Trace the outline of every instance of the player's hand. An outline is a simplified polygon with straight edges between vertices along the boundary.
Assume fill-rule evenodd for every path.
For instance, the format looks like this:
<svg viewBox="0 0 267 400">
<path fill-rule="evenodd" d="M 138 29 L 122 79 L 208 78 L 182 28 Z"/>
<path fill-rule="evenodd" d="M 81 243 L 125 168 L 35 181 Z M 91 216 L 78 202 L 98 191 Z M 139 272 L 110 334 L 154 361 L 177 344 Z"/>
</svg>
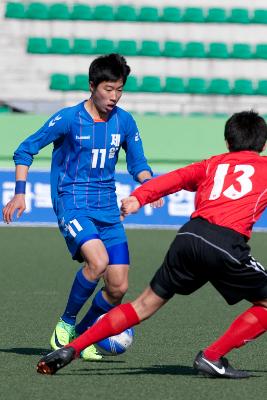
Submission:
<svg viewBox="0 0 267 400">
<path fill-rule="evenodd" d="M 3 209 L 3 218 L 4 222 L 8 224 L 12 222 L 13 216 L 16 210 L 18 210 L 17 214 L 17 218 L 19 218 L 22 214 L 26 208 L 25 198 L 25 194 L 17 194 L 11 199 Z"/>
<path fill-rule="evenodd" d="M 121 218 L 124 219 L 124 217 L 130 214 L 135 213 L 139 210 L 140 206 L 140 204 L 136 197 L 134 196 L 130 196 L 121 200 Z"/>
<path fill-rule="evenodd" d="M 164 204 L 164 199 L 162 198 L 159 199 L 151 203 L 150 204 L 151 207 L 154 208 L 159 208 L 163 206 Z"/>
</svg>

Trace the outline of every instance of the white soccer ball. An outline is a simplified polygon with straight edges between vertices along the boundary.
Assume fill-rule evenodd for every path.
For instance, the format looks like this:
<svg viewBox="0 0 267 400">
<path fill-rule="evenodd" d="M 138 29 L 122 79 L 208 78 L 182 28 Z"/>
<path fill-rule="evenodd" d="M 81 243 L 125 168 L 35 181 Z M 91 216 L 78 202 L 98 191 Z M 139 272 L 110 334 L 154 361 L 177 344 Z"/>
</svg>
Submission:
<svg viewBox="0 0 267 400">
<path fill-rule="evenodd" d="M 113 356 L 115 356 L 124 353 L 129 347 L 132 343 L 133 342 L 134 332 L 133 328 L 130 328 L 117 335 L 112 336 L 102 340 L 95 344 L 95 346 L 100 353 L 104 355 Z"/>
</svg>

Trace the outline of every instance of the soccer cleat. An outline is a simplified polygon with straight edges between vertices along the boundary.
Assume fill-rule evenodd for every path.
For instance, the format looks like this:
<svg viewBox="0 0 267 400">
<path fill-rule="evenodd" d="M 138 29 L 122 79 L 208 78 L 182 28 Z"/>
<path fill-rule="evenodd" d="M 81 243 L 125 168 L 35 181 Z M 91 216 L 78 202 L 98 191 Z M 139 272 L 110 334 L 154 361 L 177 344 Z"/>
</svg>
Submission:
<svg viewBox="0 0 267 400">
<path fill-rule="evenodd" d="M 37 366 L 37 372 L 41 374 L 51 375 L 55 374 L 58 370 L 64 367 L 70 363 L 75 357 L 75 349 L 71 347 L 66 347 L 52 352 L 43 357 L 38 363 Z"/>
<path fill-rule="evenodd" d="M 90 345 L 82 351 L 81 350 L 80 356 L 83 360 L 88 361 L 98 361 L 102 360 L 103 356 L 99 353 L 94 345 Z"/>
<path fill-rule="evenodd" d="M 75 335 L 75 326 L 67 323 L 60 319 L 56 326 L 56 327 L 52 335 L 50 342 L 51 347 L 53 350 L 57 350 L 63 347 L 68 344 L 74 339 Z"/>
<path fill-rule="evenodd" d="M 201 350 L 196 357 L 193 364 L 194 368 L 198 371 L 198 373 L 208 377 L 215 378 L 221 378 L 238 379 L 247 378 L 251 376 L 248 372 L 240 370 L 235 369 L 231 366 L 226 358 L 222 357 L 217 361 L 211 361 L 205 358 Z"/>
</svg>

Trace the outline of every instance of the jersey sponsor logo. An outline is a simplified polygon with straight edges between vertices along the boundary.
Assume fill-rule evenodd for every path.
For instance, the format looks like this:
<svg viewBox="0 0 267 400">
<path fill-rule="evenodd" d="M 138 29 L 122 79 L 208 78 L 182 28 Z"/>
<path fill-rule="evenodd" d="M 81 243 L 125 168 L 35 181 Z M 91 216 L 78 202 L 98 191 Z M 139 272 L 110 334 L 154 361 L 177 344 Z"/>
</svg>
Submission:
<svg viewBox="0 0 267 400">
<path fill-rule="evenodd" d="M 76 135 L 76 139 L 79 140 L 86 140 L 87 138 L 87 140 L 91 138 L 91 136 L 89 135 L 80 136 L 82 135 L 78 136 L 80 135 Z"/>
<path fill-rule="evenodd" d="M 111 134 L 112 139 L 111 142 L 111 146 L 119 147 L 120 145 L 120 136 L 122 135 L 118 134 Z"/>
<path fill-rule="evenodd" d="M 135 135 L 135 140 L 136 142 L 140 140 L 140 135 L 138 131 L 137 131 Z"/>
<path fill-rule="evenodd" d="M 57 121 L 62 119 L 62 117 L 58 114 L 56 117 L 49 122 L 49 127 L 51 127 L 55 125 Z"/>
<path fill-rule="evenodd" d="M 203 361 L 206 363 L 219 374 L 221 375 L 225 374 L 225 367 L 221 366 L 223 367 L 219 367 L 215 365 L 211 362 L 210 363 L 207 359 L 203 358 Z"/>
</svg>

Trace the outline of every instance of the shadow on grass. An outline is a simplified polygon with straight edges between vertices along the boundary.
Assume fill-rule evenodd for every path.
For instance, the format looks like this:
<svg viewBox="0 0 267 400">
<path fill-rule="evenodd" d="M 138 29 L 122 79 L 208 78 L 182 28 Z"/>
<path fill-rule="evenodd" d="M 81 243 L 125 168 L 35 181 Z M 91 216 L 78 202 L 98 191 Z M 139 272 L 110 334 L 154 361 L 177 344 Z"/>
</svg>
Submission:
<svg viewBox="0 0 267 400">
<path fill-rule="evenodd" d="M 191 367 L 186 366 L 182 365 L 155 365 L 148 367 L 136 367 L 138 368 L 131 367 L 119 368 L 121 367 L 116 368 L 112 367 L 111 371 L 107 368 L 93 368 L 95 369 L 87 368 L 83 368 L 75 369 L 70 372 L 63 373 L 65 375 L 92 375 L 96 376 L 113 375 L 131 375 L 129 376 L 138 375 L 184 375 L 182 376 L 189 375 L 193 375 L 197 376 L 197 372 Z"/>
<path fill-rule="evenodd" d="M 9 348 L 1 349 L 0 347 L 0 352 L 5 353 L 10 353 L 22 355 L 30 355 L 28 356 L 35 355 L 40 355 L 40 356 L 48 354 L 48 353 L 52 351 L 50 349 L 40 348 Z"/>
</svg>

